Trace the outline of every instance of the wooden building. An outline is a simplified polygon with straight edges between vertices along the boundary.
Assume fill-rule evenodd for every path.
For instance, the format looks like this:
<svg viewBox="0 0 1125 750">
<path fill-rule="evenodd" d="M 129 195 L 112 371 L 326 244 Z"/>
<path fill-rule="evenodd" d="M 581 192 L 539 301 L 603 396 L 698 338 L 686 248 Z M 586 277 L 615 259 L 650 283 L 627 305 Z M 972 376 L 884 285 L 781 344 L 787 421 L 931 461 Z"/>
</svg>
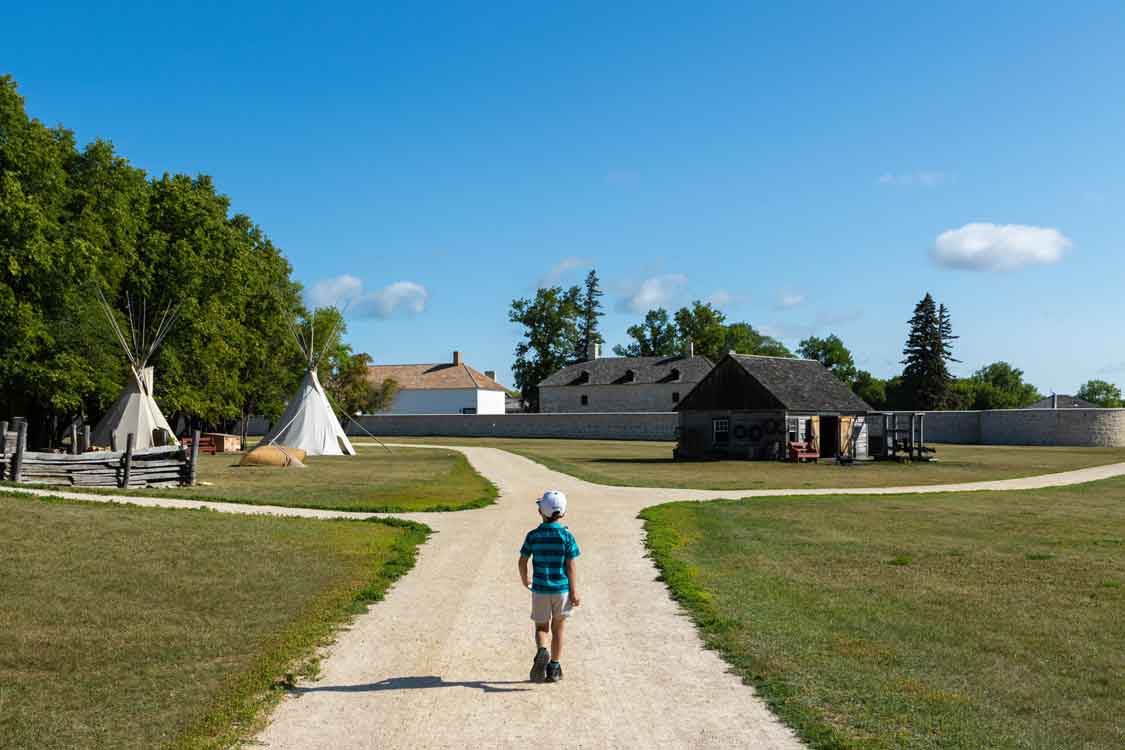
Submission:
<svg viewBox="0 0 1125 750">
<path fill-rule="evenodd" d="M 866 416 L 870 407 L 816 360 L 743 355 L 732 352 L 722 359 L 676 407 L 679 417 L 678 440 L 675 456 L 684 459 L 713 458 L 776 459 L 785 458 L 789 442 L 804 441 L 822 458 L 846 457 L 864 459 L 868 457 Z"/>
</svg>

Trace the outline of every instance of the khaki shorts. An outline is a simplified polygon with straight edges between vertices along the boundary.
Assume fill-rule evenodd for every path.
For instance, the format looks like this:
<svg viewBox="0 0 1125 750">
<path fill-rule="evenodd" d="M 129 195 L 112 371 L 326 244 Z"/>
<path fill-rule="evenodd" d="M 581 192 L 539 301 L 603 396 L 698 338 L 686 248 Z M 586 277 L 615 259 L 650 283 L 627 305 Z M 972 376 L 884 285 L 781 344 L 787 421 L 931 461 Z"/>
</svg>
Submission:
<svg viewBox="0 0 1125 750">
<path fill-rule="evenodd" d="M 569 592 L 558 594 L 532 593 L 532 603 L 531 620 L 537 623 L 546 623 L 557 618 L 565 618 L 570 616 L 572 608 Z"/>
</svg>

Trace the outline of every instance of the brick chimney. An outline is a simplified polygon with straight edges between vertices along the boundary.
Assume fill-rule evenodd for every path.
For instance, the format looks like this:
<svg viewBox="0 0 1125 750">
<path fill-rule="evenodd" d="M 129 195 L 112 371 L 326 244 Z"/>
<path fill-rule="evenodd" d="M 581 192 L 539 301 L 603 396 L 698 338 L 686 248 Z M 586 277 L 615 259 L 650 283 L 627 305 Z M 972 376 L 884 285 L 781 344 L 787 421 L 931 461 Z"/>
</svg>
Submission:
<svg viewBox="0 0 1125 750">
<path fill-rule="evenodd" d="M 453 353 L 453 366 L 459 366 L 463 364 L 461 354 L 461 352 L 455 350 Z"/>
<path fill-rule="evenodd" d="M 686 356 L 690 358 L 695 356 L 694 351 L 694 342 L 689 340 L 687 343 L 686 352 L 685 351 Z"/>
<path fill-rule="evenodd" d="M 601 352 L 601 347 L 600 343 L 592 342 L 587 346 L 586 358 L 588 362 L 600 358 Z"/>
</svg>

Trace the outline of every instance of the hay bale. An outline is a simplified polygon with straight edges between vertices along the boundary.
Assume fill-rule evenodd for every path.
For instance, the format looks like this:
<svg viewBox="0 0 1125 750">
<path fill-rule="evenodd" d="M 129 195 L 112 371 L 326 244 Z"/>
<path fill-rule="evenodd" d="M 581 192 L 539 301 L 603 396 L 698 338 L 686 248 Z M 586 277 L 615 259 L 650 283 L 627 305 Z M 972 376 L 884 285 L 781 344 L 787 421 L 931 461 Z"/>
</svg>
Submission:
<svg viewBox="0 0 1125 750">
<path fill-rule="evenodd" d="M 290 448 L 279 445 L 259 445 L 244 455 L 239 466 L 266 466 L 304 468 L 303 460 L 306 456 L 306 452 L 300 449 Z"/>
</svg>

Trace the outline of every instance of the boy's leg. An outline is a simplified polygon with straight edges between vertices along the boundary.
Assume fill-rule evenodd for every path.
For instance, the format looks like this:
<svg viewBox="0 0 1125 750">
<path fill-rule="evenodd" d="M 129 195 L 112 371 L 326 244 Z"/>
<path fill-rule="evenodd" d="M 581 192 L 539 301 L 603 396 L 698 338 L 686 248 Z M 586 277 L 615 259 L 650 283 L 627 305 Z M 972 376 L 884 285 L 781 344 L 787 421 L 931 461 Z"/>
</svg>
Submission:
<svg viewBox="0 0 1125 750">
<path fill-rule="evenodd" d="M 551 628 L 551 621 L 547 622 L 539 623 L 538 622 L 534 623 L 535 631 L 535 639 L 537 647 L 546 649 Z"/>
<path fill-rule="evenodd" d="M 562 656 L 566 617 L 556 617 L 550 622 L 551 638 L 551 660 L 555 662 L 560 661 Z"/>
<path fill-rule="evenodd" d="M 532 682 L 543 682 L 547 680 L 547 671 L 549 660 L 549 655 L 546 646 L 548 638 L 550 622 L 538 623 L 535 623 L 535 639 L 538 648 L 532 666 L 529 677 Z"/>
</svg>

